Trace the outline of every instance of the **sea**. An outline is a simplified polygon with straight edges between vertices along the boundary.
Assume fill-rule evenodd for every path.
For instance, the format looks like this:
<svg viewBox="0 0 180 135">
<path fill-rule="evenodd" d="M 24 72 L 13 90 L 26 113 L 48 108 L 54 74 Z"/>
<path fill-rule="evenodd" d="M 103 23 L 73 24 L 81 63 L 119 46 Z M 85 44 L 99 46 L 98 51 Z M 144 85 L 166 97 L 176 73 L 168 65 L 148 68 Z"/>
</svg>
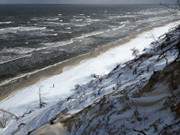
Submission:
<svg viewBox="0 0 180 135">
<path fill-rule="evenodd" d="M 48 48 L 49 49 L 53 48 L 58 47 L 66 48 L 67 45 L 74 48 L 78 45 L 82 46 L 86 45 L 88 47 L 92 48 L 98 45 L 100 46 L 104 44 L 109 43 L 121 39 L 121 38 L 130 36 L 130 33 L 135 32 L 142 31 L 148 28 L 154 27 L 168 23 L 180 19 L 180 15 L 179 11 L 167 8 L 160 5 L 0 5 L 0 63 L 2 63 L 23 57 L 30 54 L 35 51 L 44 49 Z"/>
</svg>

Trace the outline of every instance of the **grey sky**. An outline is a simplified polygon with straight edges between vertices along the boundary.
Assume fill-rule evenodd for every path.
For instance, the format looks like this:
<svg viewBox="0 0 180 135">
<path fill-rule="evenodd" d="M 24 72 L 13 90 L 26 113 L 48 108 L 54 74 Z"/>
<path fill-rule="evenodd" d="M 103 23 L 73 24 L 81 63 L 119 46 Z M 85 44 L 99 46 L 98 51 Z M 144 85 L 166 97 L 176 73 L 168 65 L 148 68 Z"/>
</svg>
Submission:
<svg viewBox="0 0 180 135">
<path fill-rule="evenodd" d="M 177 0 L 0 0 L 0 3 L 10 4 L 13 3 L 31 3 L 29 4 L 36 3 L 61 3 L 59 4 L 63 3 L 76 4 L 102 4 L 100 3 L 105 4 L 117 4 L 115 3 L 122 4 L 132 4 L 137 3 L 135 4 L 142 3 L 157 3 L 157 4 L 161 2 L 162 3 L 172 3 L 176 1 Z"/>
</svg>

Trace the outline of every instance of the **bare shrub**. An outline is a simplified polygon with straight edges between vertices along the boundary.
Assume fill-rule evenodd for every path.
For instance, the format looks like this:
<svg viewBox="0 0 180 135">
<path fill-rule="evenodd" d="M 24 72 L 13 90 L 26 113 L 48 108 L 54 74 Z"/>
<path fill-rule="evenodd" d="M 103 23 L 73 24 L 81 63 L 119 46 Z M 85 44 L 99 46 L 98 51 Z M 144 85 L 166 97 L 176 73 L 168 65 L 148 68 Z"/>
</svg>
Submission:
<svg viewBox="0 0 180 135">
<path fill-rule="evenodd" d="M 9 119 L 14 118 L 17 120 L 18 120 L 18 116 L 17 116 L 14 114 L 8 111 L 1 109 L 0 110 L 0 128 L 5 128 L 6 127 L 9 120 Z"/>
<path fill-rule="evenodd" d="M 133 48 L 132 50 L 131 48 L 132 54 L 135 58 L 137 58 L 139 54 L 139 50 L 135 48 Z"/>
</svg>

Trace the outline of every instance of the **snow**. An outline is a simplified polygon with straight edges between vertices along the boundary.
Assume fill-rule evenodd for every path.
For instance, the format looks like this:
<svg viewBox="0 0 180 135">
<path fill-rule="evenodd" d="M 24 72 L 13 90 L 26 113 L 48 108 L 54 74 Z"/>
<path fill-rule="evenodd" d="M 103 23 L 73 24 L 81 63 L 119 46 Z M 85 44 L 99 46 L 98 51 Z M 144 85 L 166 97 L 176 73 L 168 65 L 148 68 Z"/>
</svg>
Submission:
<svg viewBox="0 0 180 135">
<path fill-rule="evenodd" d="M 85 84 L 91 80 L 91 76 L 92 74 L 103 75 L 108 74 L 117 64 L 122 63 L 123 63 L 132 59 L 133 59 L 132 53 L 131 49 L 135 48 L 139 50 L 142 54 L 144 49 L 150 47 L 150 43 L 155 40 L 151 36 L 152 34 L 157 38 L 167 32 L 171 28 L 175 27 L 179 22 L 175 22 L 161 27 L 155 28 L 151 30 L 138 35 L 137 37 L 122 45 L 117 46 L 105 52 L 94 58 L 90 58 L 83 61 L 78 65 L 76 65 L 70 68 L 64 68 L 63 72 L 60 74 L 51 77 L 44 80 L 41 80 L 32 85 L 25 88 L 21 89 L 15 94 L 0 102 L 0 108 L 2 108 L 18 115 L 20 115 L 26 112 L 27 108 L 33 108 L 35 109 L 38 105 L 38 98 L 39 88 L 44 99 L 48 101 L 45 102 L 52 103 L 58 101 L 59 99 L 63 99 L 67 97 L 73 93 L 72 89 L 73 89 L 76 84 L 81 84 L 79 85 Z"/>
</svg>

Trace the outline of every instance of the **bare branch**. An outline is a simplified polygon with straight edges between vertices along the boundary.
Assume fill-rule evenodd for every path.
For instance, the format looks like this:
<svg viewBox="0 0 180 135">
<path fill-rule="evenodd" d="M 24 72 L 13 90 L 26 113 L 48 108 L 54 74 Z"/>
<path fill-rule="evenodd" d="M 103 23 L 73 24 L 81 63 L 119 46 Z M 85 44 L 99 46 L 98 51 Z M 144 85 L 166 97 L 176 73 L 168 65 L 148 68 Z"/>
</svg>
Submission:
<svg viewBox="0 0 180 135">
<path fill-rule="evenodd" d="M 17 121 L 19 119 L 18 116 L 17 116 L 14 114 L 10 112 L 3 109 L 0 109 L 1 115 L 2 113 L 0 120 L 0 128 L 5 128 L 7 126 L 8 122 L 10 119 L 11 118 L 15 118 Z"/>
<path fill-rule="evenodd" d="M 2 112 L 10 115 L 15 117 L 17 120 L 18 118 L 19 117 L 14 114 L 10 112 L 3 109 L 0 109 L 0 112 Z"/>
<path fill-rule="evenodd" d="M 41 108 L 45 106 L 46 104 L 46 103 L 42 101 L 41 89 L 41 85 L 39 88 L 39 107 Z"/>
</svg>

